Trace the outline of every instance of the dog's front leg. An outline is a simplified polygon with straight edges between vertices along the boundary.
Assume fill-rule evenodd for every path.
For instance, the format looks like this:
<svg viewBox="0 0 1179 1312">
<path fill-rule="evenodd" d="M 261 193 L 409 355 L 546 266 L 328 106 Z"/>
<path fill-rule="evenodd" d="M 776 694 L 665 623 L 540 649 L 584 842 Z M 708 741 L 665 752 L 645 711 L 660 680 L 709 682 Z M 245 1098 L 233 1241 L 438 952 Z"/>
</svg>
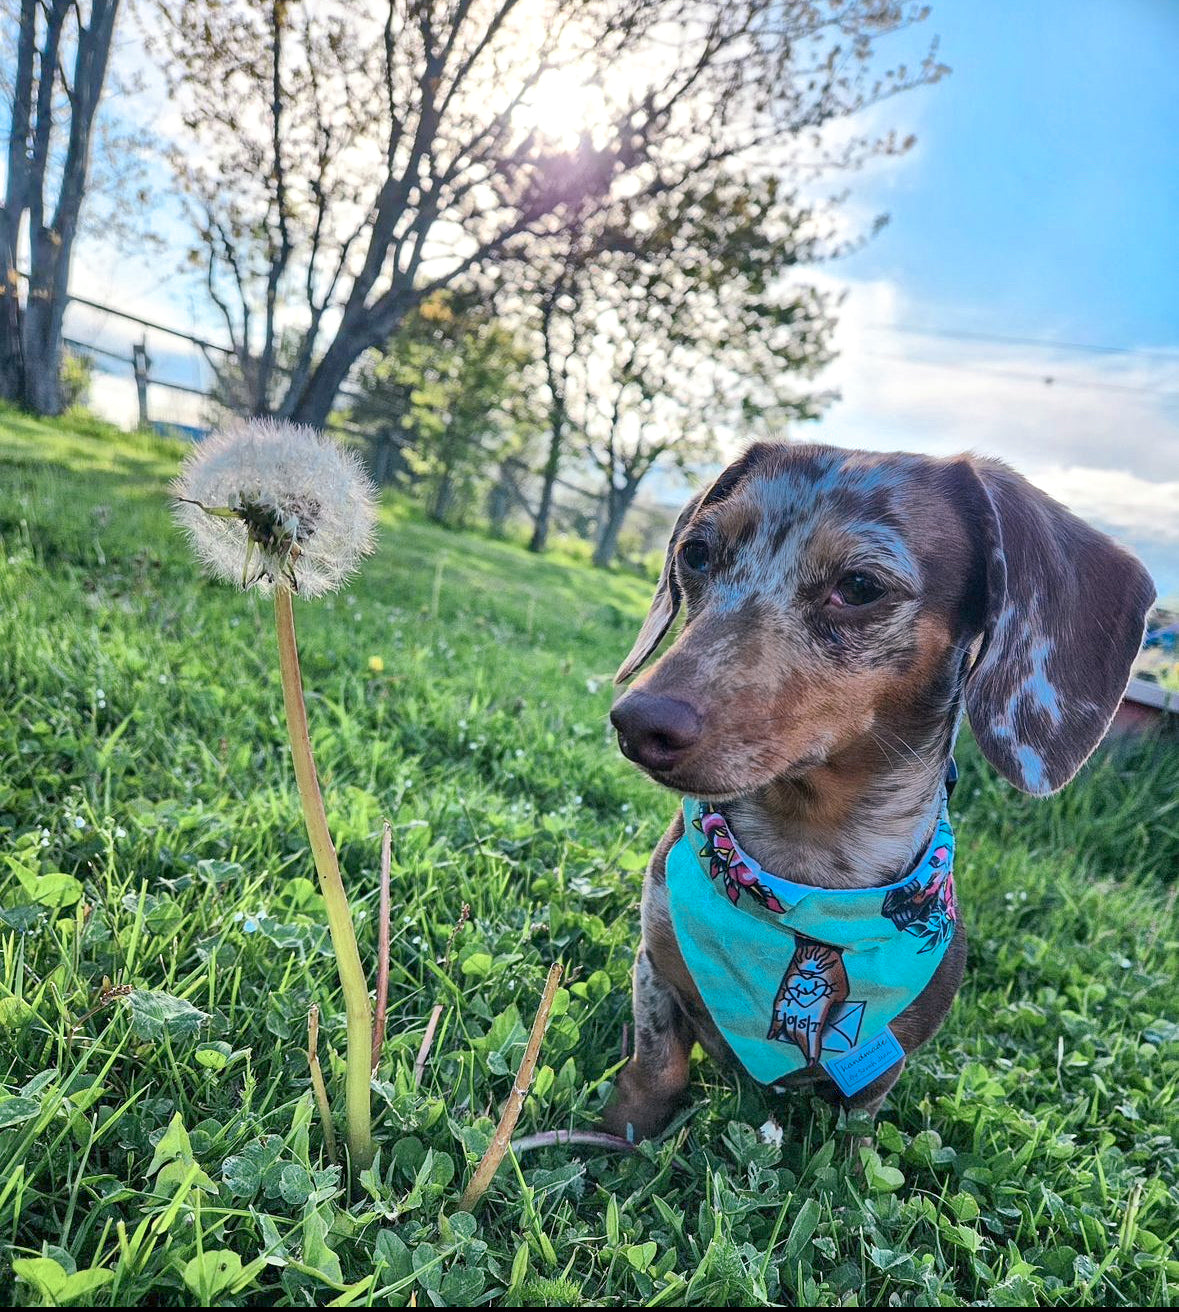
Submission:
<svg viewBox="0 0 1179 1312">
<path fill-rule="evenodd" d="M 673 990 L 657 973 L 645 948 L 639 948 L 633 972 L 634 1056 L 618 1077 L 615 1092 L 603 1115 L 603 1128 L 612 1133 L 638 1141 L 659 1134 L 668 1124 L 681 1102 L 689 1080 L 689 1057 L 695 1036 Z"/>
</svg>

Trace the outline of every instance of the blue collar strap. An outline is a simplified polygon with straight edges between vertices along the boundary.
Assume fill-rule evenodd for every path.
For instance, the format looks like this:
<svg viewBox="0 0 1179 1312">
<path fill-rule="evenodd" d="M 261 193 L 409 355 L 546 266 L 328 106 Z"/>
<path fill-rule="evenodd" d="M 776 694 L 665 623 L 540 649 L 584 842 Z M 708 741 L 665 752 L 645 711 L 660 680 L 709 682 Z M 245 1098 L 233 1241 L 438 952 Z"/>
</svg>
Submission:
<svg viewBox="0 0 1179 1312">
<path fill-rule="evenodd" d="M 798 1070 L 822 1064 L 846 1095 L 867 1085 L 903 1055 L 888 1025 L 921 993 L 942 960 L 958 921 L 952 878 L 954 838 L 944 801 L 932 840 L 913 872 L 884 887 L 833 890 L 796 883 L 767 872 L 739 846 L 722 815 L 692 798 L 684 798 L 685 833 L 668 854 L 666 873 L 671 917 L 684 960 L 716 1025 L 752 1077 L 771 1084 Z"/>
</svg>

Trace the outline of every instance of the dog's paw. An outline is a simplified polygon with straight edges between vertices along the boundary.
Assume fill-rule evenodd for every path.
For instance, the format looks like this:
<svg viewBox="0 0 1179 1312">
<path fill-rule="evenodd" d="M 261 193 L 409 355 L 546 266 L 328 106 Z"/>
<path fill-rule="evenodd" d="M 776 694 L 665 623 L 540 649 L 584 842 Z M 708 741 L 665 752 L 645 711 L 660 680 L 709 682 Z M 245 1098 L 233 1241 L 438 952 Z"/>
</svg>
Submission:
<svg viewBox="0 0 1179 1312">
<path fill-rule="evenodd" d="M 657 1137 L 664 1131 L 684 1102 L 682 1094 L 669 1099 L 628 1097 L 624 1092 L 618 1092 L 604 1110 L 598 1128 L 634 1143 Z"/>
</svg>

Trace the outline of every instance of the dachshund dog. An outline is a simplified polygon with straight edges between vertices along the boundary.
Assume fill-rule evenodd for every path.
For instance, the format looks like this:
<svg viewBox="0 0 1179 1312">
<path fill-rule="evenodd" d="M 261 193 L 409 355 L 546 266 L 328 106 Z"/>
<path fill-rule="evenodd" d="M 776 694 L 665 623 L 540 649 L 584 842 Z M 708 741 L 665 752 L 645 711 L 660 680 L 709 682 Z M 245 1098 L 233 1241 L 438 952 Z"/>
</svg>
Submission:
<svg viewBox="0 0 1179 1312">
<path fill-rule="evenodd" d="M 1124 691 L 1155 593 L 1149 575 L 1135 558 L 998 461 L 765 443 L 754 445 L 686 506 L 676 521 L 651 609 L 615 681 L 625 683 L 648 663 L 684 605 L 687 620 L 676 642 L 617 699 L 610 714 L 623 754 L 686 801 L 654 852 L 642 890 L 642 938 L 633 975 L 635 1051 L 605 1112 L 605 1129 L 637 1139 L 661 1133 L 685 1094 L 693 1041 L 772 1086 L 807 1083 L 832 1100 L 875 1115 L 912 1051 L 938 1032 L 963 977 L 967 940 L 952 888 L 952 841 L 945 806 L 954 739 L 965 713 L 984 757 L 1019 790 L 1045 796 L 1067 784 L 1102 738 Z"/>
</svg>

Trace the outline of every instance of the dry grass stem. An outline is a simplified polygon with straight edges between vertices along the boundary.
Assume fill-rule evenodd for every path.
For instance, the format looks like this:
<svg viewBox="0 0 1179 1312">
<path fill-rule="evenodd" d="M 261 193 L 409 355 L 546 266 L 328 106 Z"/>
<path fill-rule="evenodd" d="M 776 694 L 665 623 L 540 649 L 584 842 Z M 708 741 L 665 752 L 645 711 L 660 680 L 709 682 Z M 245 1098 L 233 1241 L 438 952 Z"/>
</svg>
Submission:
<svg viewBox="0 0 1179 1312">
<path fill-rule="evenodd" d="M 433 1008 L 415 1061 L 413 1082 L 416 1088 L 420 1085 L 433 1041 L 438 1023 L 443 1011 L 443 1006 L 439 1004 Z"/>
<path fill-rule="evenodd" d="M 451 964 L 451 955 L 456 938 L 470 917 L 471 908 L 469 902 L 463 902 L 459 917 L 452 929 L 448 938 L 444 954 L 439 964 L 444 971 L 448 971 Z"/>
<path fill-rule="evenodd" d="M 385 1036 L 388 994 L 390 947 L 390 884 L 392 832 L 390 822 L 385 819 L 383 827 L 380 873 L 378 963 L 372 1045 L 371 1067 L 374 1074 L 377 1070 Z"/>
<path fill-rule="evenodd" d="M 338 1164 L 337 1142 L 321 1066 L 318 1057 L 318 1033 L 319 1011 L 318 1005 L 312 1004 L 308 1014 L 308 1059 L 311 1083 L 324 1131 L 325 1141 L 329 1159 L 333 1165 Z"/>
<path fill-rule="evenodd" d="M 492 1180 L 510 1145 L 511 1137 L 532 1081 L 541 1044 L 562 972 L 560 963 L 553 963 L 549 970 L 543 994 L 538 1007 L 526 1048 L 494 1136 L 461 1198 L 459 1205 L 460 1210 L 471 1211 L 476 1206 Z"/>
</svg>

